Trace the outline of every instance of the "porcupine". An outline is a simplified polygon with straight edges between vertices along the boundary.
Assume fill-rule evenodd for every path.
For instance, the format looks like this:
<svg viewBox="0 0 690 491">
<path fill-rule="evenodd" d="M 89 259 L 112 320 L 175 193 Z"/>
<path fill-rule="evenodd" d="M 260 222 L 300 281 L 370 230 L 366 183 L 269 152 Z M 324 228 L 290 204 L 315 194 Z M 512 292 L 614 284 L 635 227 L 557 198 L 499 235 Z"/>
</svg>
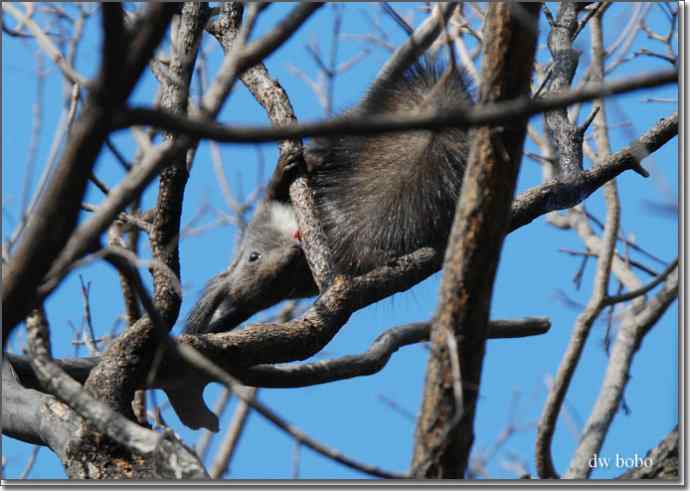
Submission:
<svg viewBox="0 0 690 491">
<path fill-rule="evenodd" d="M 305 148 L 305 159 L 309 172 L 309 186 L 313 190 L 318 216 L 334 261 L 335 272 L 350 275 L 362 274 L 384 264 L 390 259 L 404 255 L 426 246 L 445 248 L 452 222 L 469 149 L 468 134 L 464 129 L 445 127 L 439 129 L 381 133 L 370 135 L 342 135 L 317 138 Z M 316 294 L 317 290 L 302 250 L 295 216 L 290 203 L 270 200 L 259 206 L 244 234 L 235 257 L 229 268 L 210 280 L 187 320 L 185 333 L 219 332 L 232 329 L 255 313 L 286 299 L 307 297 Z M 425 61 L 416 63 L 397 79 L 374 84 L 360 103 L 347 113 L 358 119 L 373 115 L 408 114 L 423 111 L 440 112 L 471 103 L 463 75 L 455 70 L 444 70 L 437 64 Z"/>
</svg>

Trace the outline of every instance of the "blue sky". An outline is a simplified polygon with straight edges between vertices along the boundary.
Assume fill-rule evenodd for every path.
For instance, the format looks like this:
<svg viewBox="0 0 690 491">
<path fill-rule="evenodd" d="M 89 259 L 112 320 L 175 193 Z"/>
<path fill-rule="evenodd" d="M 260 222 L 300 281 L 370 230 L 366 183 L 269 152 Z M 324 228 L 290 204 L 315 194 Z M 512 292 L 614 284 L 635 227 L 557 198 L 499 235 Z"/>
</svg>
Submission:
<svg viewBox="0 0 690 491">
<path fill-rule="evenodd" d="M 475 451 L 490 448 L 513 416 L 519 431 L 509 439 L 486 467 L 493 478 L 514 477 L 500 462 L 516 454 L 534 475 L 534 427 L 546 395 L 545 380 L 556 371 L 578 311 L 562 302 L 563 295 L 584 305 L 591 291 L 593 262 L 586 269 L 581 291 L 571 282 L 581 260 L 558 252 L 562 248 L 584 250 L 574 231 L 557 231 L 541 218 L 507 237 L 494 290 L 492 319 L 549 316 L 553 329 L 544 336 L 513 340 L 491 340 L 488 344 L 476 423 Z M 377 375 L 302 389 L 261 389 L 258 398 L 310 436 L 352 457 L 396 472 L 405 472 L 410 464 L 415 421 L 381 401 L 389 399 L 414 416 L 419 409 L 428 350 L 420 345 L 402 348 Z M 675 304 L 650 332 L 635 360 L 625 398 L 630 414 L 617 414 L 601 453 L 608 457 L 642 455 L 664 437 L 677 422 L 677 308 Z M 2 151 L 3 239 L 11 235 L 16 223 L 28 166 L 27 150 L 31 142 L 32 106 L 37 92 L 35 43 L 3 36 L 3 146 Z M 648 180 L 628 171 L 618 179 L 623 211 L 621 232 L 668 263 L 677 256 L 677 218 L 655 213 L 649 203 L 676 204 L 678 176 L 677 139 L 642 163 L 652 174 Z M 108 266 L 94 263 L 72 274 L 48 300 L 46 306 L 53 333 L 54 356 L 74 356 L 71 326 L 81 326 L 82 304 L 78 273 L 91 285 L 91 306 L 97 335 L 107 334 L 123 308 L 117 278 Z M 383 330 L 403 323 L 429 319 L 435 311 L 439 274 L 410 290 L 356 313 L 319 357 L 326 358 L 361 352 Z M 328 53 L 333 7 L 328 5 L 311 18 L 295 37 L 266 61 L 267 67 L 288 92 L 299 120 L 307 121 L 324 116 L 312 91 L 287 69 L 292 63 L 314 78 L 317 69 L 305 50 L 305 43 L 315 38 L 324 53 Z M 251 415 L 231 469 L 233 479 L 291 478 L 294 441 L 258 415 Z M 206 280 L 227 266 L 234 248 L 235 230 L 227 225 L 181 241 L 180 250 L 184 294 L 183 315 L 191 308 Z M 613 124 L 610 133 L 614 152 L 677 108 L 675 104 L 644 103 L 645 97 L 678 98 L 675 86 L 620 96 L 606 103 L 611 122 L 629 121 L 624 128 Z M 583 425 L 596 398 L 607 361 L 601 345 L 607 322 L 596 322 L 566 400 L 572 426 Z M 221 145 L 225 172 L 238 194 L 247 196 L 256 186 L 259 153 L 266 162 L 263 180 L 269 176 L 277 154 L 274 145 Z M 205 204 L 227 212 L 211 163 L 208 143 L 200 145 L 185 197 L 183 223 L 188 223 Z M 63 88 L 58 70 L 44 58 L 47 75 L 44 88 L 41 129 L 32 181 L 33 190 L 48 154 L 54 129 L 60 116 Z M 359 100 L 388 54 L 378 49 L 336 81 L 335 108 L 341 111 Z M 245 89 L 238 85 L 218 119 L 229 124 L 265 124 L 267 117 Z M 301 478 L 367 478 L 303 447 L 300 468 Z M 90 20 L 76 68 L 90 77 L 99 66 L 98 16 Z M 552 450 L 557 470 L 564 471 L 576 444 L 568 417 L 559 420 Z M 371 29 L 364 15 L 379 16 L 379 6 L 355 3 L 346 6 L 342 33 L 366 33 Z M 28 445 L 2 437 L 7 478 L 18 476 L 32 448 Z M 610 78 L 618 79 L 669 66 L 665 61 L 641 57 L 616 69 Z M 630 14 L 633 3 L 616 3 L 607 14 L 606 42 L 616 38 Z M 57 458 L 43 448 L 30 478 L 61 478 L 65 475 Z M 124 174 L 109 153 L 103 152 L 95 170 L 98 177 L 112 187 Z M 525 158 L 520 175 L 519 192 L 541 182 L 541 170 L 535 162 Z M 291 6 L 281 3 L 268 9 L 258 24 L 258 34 L 269 29 Z M 156 86 L 149 74 L 136 89 L 133 101 L 150 105 Z M 163 415 L 188 443 L 194 443 L 200 434 L 183 427 L 169 408 Z M 585 29 L 574 43 L 583 53 L 576 80 L 589 62 L 589 29 Z M 135 149 L 129 133 L 121 131 L 113 139 L 130 159 Z M 363 47 L 358 41 L 341 42 L 339 60 L 346 61 Z M 647 23 L 665 33 L 665 18 L 658 7 L 650 8 Z M 587 209 L 601 219 L 604 209 L 600 190 L 586 201 Z M 380 18 L 395 44 L 405 38 L 386 16 Z M 217 67 L 222 51 L 208 40 L 211 74 Z M 592 475 L 603 479 L 621 473 L 624 469 L 601 469 Z M 144 195 L 145 210 L 154 204 L 156 186 L 151 186 Z M 26 341 L 23 331 L 15 335 L 11 349 L 19 352 Z M 655 46 L 639 34 L 631 50 Z M 543 28 L 538 57 L 542 61 L 548 59 Z M 97 204 L 103 197 L 94 187 L 85 200 Z M 219 390 L 215 385 L 206 389 L 207 400 L 212 404 Z M 200 224 L 214 222 L 214 215 L 206 214 Z M 412 7 L 406 4 L 395 6 L 401 14 Z M 225 429 L 233 403 L 220 426 Z M 142 255 L 150 258 L 144 239 Z M 665 267 L 648 261 L 659 272 Z M 526 150 L 537 152 L 530 142 Z M 417 12 L 415 25 L 423 18 Z"/>
</svg>

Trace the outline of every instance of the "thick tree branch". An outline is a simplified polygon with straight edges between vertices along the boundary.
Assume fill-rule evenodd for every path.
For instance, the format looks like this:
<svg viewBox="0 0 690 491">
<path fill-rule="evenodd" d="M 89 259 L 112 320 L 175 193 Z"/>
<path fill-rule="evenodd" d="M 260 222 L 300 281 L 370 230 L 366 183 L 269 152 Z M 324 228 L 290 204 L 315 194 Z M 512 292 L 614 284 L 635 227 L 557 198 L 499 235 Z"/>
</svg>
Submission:
<svg viewBox="0 0 690 491">
<path fill-rule="evenodd" d="M 572 41 L 578 25 L 577 16 L 580 7 L 574 2 L 564 2 L 560 4 L 557 17 L 551 24 L 552 29 L 548 37 L 548 46 L 552 56 L 550 92 L 554 94 L 559 94 L 569 89 L 577 67 L 580 52 L 572 47 Z M 558 171 L 563 177 L 575 177 L 582 171 L 582 141 L 583 135 L 569 118 L 567 109 L 563 107 L 556 110 L 545 113 L 545 125 L 547 134 L 553 142 L 553 146 L 557 153 Z"/>
<path fill-rule="evenodd" d="M 138 80 L 140 74 L 145 68 L 153 57 L 155 51 L 166 32 L 172 18 L 180 9 L 182 3 L 149 3 L 144 12 L 138 16 L 130 30 L 134 35 L 130 42 L 126 68 L 121 80 L 123 102 L 133 89 Z"/>
<path fill-rule="evenodd" d="M 4 435 L 29 443 L 49 446 L 59 455 L 63 454 L 62 450 L 66 444 L 70 432 L 74 430 L 74 426 L 68 429 L 66 425 L 55 425 L 51 418 L 43 413 L 43 409 L 55 398 L 36 389 L 41 389 L 39 382 L 35 378 L 33 371 L 27 358 L 22 358 L 20 364 L 18 359 L 12 363 L 5 361 L 2 365 L 2 427 Z M 23 368 L 31 378 L 35 379 L 31 381 L 36 388 L 28 388 L 21 384 L 13 367 L 14 363 Z"/>
<path fill-rule="evenodd" d="M 509 229 L 511 204 L 521 160 L 527 120 L 523 119 L 501 128 L 490 126 L 480 128 L 475 132 L 446 253 L 439 303 L 431 331 L 432 354 L 429 359 L 421 411 L 417 423 L 411 473 L 416 478 L 464 478 L 474 437 L 474 414 L 479 393 L 493 283 L 504 238 Z M 482 63 L 480 103 L 500 101 L 529 92 L 538 28 L 539 4 L 518 3 L 492 3 L 488 8 L 483 32 L 484 56 Z"/>
<path fill-rule="evenodd" d="M 347 357 L 321 361 L 313 364 L 291 365 L 283 367 L 271 366 L 271 371 L 265 373 L 278 373 L 286 379 L 294 373 L 294 380 L 280 387 L 300 387 L 328 382 L 331 377 L 330 371 L 336 366 L 340 365 L 347 359 L 354 360 L 354 364 L 378 363 L 383 369 L 382 357 L 388 357 L 401 347 L 428 340 L 430 323 L 418 323 L 392 328 L 378 336 L 367 351 L 359 355 L 351 355 Z M 542 335 L 550 330 L 550 322 L 545 318 L 526 318 L 517 320 L 495 320 L 489 322 L 488 339 L 509 339 Z M 85 357 L 55 360 L 69 376 L 80 382 L 85 381 L 90 372 L 100 359 L 99 357 Z M 40 387 L 26 357 L 7 353 L 8 359 L 16 371 L 23 385 L 32 388 Z M 172 363 L 165 362 L 163 367 L 158 371 L 152 385 L 140 388 L 164 387 L 172 380 L 184 376 L 179 369 L 168 370 Z M 258 373 L 262 370 L 267 369 L 267 365 L 257 365 L 237 372 L 232 360 L 228 360 L 220 365 L 225 370 L 235 372 L 240 381 L 248 382 L 249 374 Z M 269 386 L 267 377 L 263 384 L 257 381 L 256 386 Z M 332 380 L 351 378 L 348 374 Z M 300 380 L 302 373 L 309 376 L 304 380 Z M 177 342 L 186 343 L 185 338 L 180 338 Z M 217 341 L 222 344 L 222 339 Z"/>
<path fill-rule="evenodd" d="M 303 387 L 374 374 L 383 369 L 392 355 L 401 347 L 429 340 L 430 323 L 416 323 L 389 329 L 377 337 L 366 352 L 318 362 L 282 366 L 260 365 L 239 372 L 235 376 L 244 384 L 266 387 Z M 490 321 L 487 335 L 487 339 L 502 339 L 538 335 L 546 333 L 551 326 L 546 318 L 529 318 L 524 320 L 506 321 Z"/>
<path fill-rule="evenodd" d="M 185 186 L 189 176 L 187 159 L 193 151 L 191 149 L 185 154 L 178 154 L 162 171 L 159 180 L 159 187 L 150 236 L 149 235 L 153 257 L 167 266 L 179 278 L 180 272 L 178 243 Z M 193 72 L 199 44 L 208 15 L 208 6 L 204 3 L 185 3 L 179 16 L 179 21 L 173 34 L 172 52 L 166 78 L 161 83 L 160 104 L 162 108 L 178 114 L 186 114 L 189 95 L 189 87 Z M 181 297 L 171 285 L 167 276 L 158 269 L 153 271 L 154 287 L 154 302 L 168 329 L 172 327 L 179 313 Z M 172 142 L 176 139 L 175 135 L 169 134 L 165 137 Z"/>
<path fill-rule="evenodd" d="M 156 473 L 151 475 L 161 478 L 204 478 L 208 476 L 195 454 L 170 433 L 159 434 L 139 426 L 112 410 L 104 403 L 89 396 L 77 382 L 64 373 L 52 359 L 50 352 L 48 327 L 42 312 L 36 309 L 27 322 L 28 343 L 32 366 L 41 384 L 48 390 L 68 405 L 67 411 L 73 410 L 82 417 L 99 432 L 105 434 L 141 459 L 153 461 Z M 67 472 L 72 477 L 85 477 L 82 472 L 91 477 L 98 476 L 100 462 L 94 462 L 85 471 L 78 459 L 64 461 Z M 85 427 L 71 437 L 69 444 L 73 447 L 81 441 L 94 443 L 93 438 L 99 439 Z M 133 466 L 142 465 L 142 461 L 133 459 Z M 107 458 L 107 454 L 99 456 Z"/>
<path fill-rule="evenodd" d="M 283 366 L 266 365 L 267 361 L 260 365 L 240 368 L 231 357 L 217 357 L 216 363 L 244 384 L 262 387 L 303 387 L 372 374 L 381 370 L 395 351 L 403 346 L 428 340 L 430 323 L 421 323 L 393 328 L 381 334 L 372 344 L 368 351 L 361 354 L 317 362 Z M 205 386 L 213 380 L 183 364 L 173 353 L 165 352 L 152 381 L 141 380 L 138 389 L 159 388 L 165 390 L 183 422 L 192 428 L 205 427 L 217 430 L 218 424 L 210 412 L 205 413 L 201 394 Z M 551 326 L 546 318 L 528 318 L 517 320 L 489 321 L 488 339 L 504 339 L 545 334 Z M 62 369 L 78 382 L 84 382 L 101 357 L 89 358 L 65 359 L 57 361 Z M 8 354 L 8 359 L 18 374 L 22 385 L 30 389 L 40 389 L 40 385 L 34 374 L 26 357 Z M 220 344 L 216 349 L 222 350 L 223 341 L 222 336 L 207 340 L 211 344 Z M 272 351 L 276 351 L 286 340 L 274 339 Z M 265 328 L 263 333 L 257 332 L 255 336 L 271 336 L 269 328 Z M 189 343 L 190 337 L 181 337 L 178 342 L 184 344 Z"/>
<path fill-rule="evenodd" d="M 118 3 L 110 3 L 101 5 L 101 10 L 104 38 L 102 52 L 103 62 L 100 76 L 102 80 L 108 82 L 108 86 L 100 85 L 107 90 L 95 95 L 102 99 L 102 103 L 116 106 L 121 103 L 123 98 L 129 92 L 123 92 L 124 88 L 121 82 L 126 71 L 126 63 L 127 53 L 122 5 Z"/>
</svg>

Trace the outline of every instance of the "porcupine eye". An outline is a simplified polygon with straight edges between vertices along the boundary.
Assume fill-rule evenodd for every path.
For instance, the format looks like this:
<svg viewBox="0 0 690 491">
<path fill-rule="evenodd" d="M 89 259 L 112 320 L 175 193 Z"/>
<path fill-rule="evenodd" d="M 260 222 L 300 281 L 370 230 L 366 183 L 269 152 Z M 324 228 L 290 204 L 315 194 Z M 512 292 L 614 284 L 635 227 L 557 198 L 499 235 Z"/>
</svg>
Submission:
<svg viewBox="0 0 690 491">
<path fill-rule="evenodd" d="M 248 258 L 248 262 L 252 263 L 253 262 L 257 261 L 261 256 L 262 255 L 258 252 L 255 251 L 251 252 Z"/>
</svg>

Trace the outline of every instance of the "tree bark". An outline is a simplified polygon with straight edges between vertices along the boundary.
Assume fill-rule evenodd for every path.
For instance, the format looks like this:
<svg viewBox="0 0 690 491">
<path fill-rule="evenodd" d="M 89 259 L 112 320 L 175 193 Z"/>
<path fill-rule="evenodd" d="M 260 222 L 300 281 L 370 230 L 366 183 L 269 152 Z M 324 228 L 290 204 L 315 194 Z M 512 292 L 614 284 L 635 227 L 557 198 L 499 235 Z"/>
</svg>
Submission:
<svg viewBox="0 0 690 491">
<path fill-rule="evenodd" d="M 418 420 L 411 474 L 417 478 L 464 478 L 474 437 L 473 422 L 480 384 L 492 290 L 503 240 L 509 229 L 512 203 L 526 130 L 526 119 L 522 119 L 507 127 L 490 126 L 479 128 L 473 135 L 473 143 L 445 259 L 439 306 L 431 330 L 432 350 L 428 365 L 421 413 Z M 484 54 L 480 103 L 495 102 L 529 94 L 532 69 L 537 38 L 539 4 L 515 4 L 507 3 L 491 3 L 487 11 L 484 32 Z"/>
<path fill-rule="evenodd" d="M 679 448 L 680 440 L 678 430 L 678 425 L 655 447 L 646 453 L 643 461 L 651 461 L 651 466 L 644 465 L 629 470 L 617 478 L 619 479 L 653 479 L 676 480 L 680 480 L 679 464 Z"/>
</svg>

